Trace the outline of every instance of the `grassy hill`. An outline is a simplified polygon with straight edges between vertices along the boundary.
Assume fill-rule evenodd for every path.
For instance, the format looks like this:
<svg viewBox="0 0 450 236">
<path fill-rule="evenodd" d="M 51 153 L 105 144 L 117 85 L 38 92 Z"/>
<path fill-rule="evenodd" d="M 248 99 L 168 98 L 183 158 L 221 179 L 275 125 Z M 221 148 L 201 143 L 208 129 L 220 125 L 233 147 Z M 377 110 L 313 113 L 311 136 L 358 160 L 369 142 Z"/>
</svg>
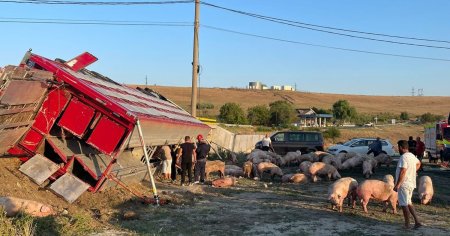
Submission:
<svg viewBox="0 0 450 236">
<path fill-rule="evenodd" d="M 292 103 L 295 108 L 305 108 L 314 107 L 326 109 L 330 109 L 333 103 L 342 99 L 348 100 L 350 104 L 356 108 L 358 113 L 377 114 L 387 112 L 397 114 L 406 111 L 413 116 L 423 114 L 427 112 L 447 116 L 450 111 L 450 96 L 424 96 L 420 97 L 404 96 L 378 96 L 356 95 L 333 94 L 319 93 L 309 93 L 292 91 L 254 90 L 223 88 L 199 88 L 199 94 L 198 103 L 209 103 L 214 105 L 214 109 L 207 111 L 198 111 L 198 116 L 214 116 L 218 115 L 220 107 L 227 102 L 234 102 L 240 104 L 245 110 L 250 107 L 263 104 L 267 105 L 273 101 L 282 100 L 286 100 Z M 188 111 L 190 111 L 191 91 L 191 87 L 179 87 L 149 86 L 149 87 L 162 94 Z"/>
</svg>

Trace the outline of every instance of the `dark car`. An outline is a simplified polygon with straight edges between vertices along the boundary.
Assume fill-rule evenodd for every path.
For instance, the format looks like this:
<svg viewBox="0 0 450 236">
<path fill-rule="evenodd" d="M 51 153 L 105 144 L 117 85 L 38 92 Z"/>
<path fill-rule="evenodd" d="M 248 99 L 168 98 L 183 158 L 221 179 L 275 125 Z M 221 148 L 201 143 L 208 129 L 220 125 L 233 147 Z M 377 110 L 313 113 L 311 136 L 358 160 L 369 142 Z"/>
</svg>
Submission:
<svg viewBox="0 0 450 236">
<path fill-rule="evenodd" d="M 288 152 L 300 150 L 303 153 L 318 151 L 324 151 L 324 145 L 322 133 L 318 132 L 300 131 L 281 131 L 283 132 L 278 132 L 272 135 L 270 138 L 272 142 L 272 145 L 276 153 L 282 155 L 286 154 Z M 260 141 L 256 143 L 255 148 L 262 149 L 262 142 Z"/>
</svg>

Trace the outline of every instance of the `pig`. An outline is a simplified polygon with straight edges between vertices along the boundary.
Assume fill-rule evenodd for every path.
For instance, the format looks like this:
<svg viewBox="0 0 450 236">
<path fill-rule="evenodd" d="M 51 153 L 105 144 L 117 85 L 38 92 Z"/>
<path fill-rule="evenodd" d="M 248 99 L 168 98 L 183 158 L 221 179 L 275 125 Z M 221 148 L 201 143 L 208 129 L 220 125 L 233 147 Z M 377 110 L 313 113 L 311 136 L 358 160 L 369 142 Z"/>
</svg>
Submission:
<svg viewBox="0 0 450 236">
<path fill-rule="evenodd" d="M 352 204 L 352 208 L 355 208 L 356 202 L 356 191 L 358 186 L 358 182 L 354 179 L 349 177 L 345 177 L 335 181 L 332 185 L 329 186 L 328 191 L 328 199 L 331 203 L 333 210 L 337 205 L 339 212 L 342 212 L 342 208 L 344 199 L 348 197 L 348 205 Z"/>
<path fill-rule="evenodd" d="M 295 151 L 297 152 L 290 152 L 286 153 L 286 155 L 282 158 L 284 161 L 285 165 L 286 165 L 290 166 L 289 165 L 295 162 L 298 162 L 301 155 L 302 155 L 300 151 Z"/>
<path fill-rule="evenodd" d="M 242 169 L 225 169 L 225 175 L 228 176 L 240 177 L 244 176 L 244 173 Z"/>
<path fill-rule="evenodd" d="M 322 159 L 322 162 L 328 164 L 332 165 L 338 169 L 342 168 L 341 167 L 341 161 L 340 157 L 336 157 L 330 154 L 329 155 L 325 155 Z"/>
<path fill-rule="evenodd" d="M 388 168 L 393 160 L 393 158 L 385 153 L 381 153 L 373 158 L 376 160 L 377 160 L 378 165 L 385 164 Z"/>
<path fill-rule="evenodd" d="M 310 153 L 308 154 L 302 154 L 298 159 L 301 164 L 303 161 L 307 161 L 312 162 L 314 161 L 314 157 L 312 157 L 316 155 Z"/>
<path fill-rule="evenodd" d="M 279 167 L 272 163 L 259 163 L 257 166 L 258 174 L 260 179 L 262 178 L 262 174 L 265 172 L 269 172 L 272 179 L 277 175 L 281 177 L 282 177 L 283 174 L 281 169 Z"/>
<path fill-rule="evenodd" d="M 371 157 L 367 157 L 363 162 L 363 176 L 367 179 L 371 177 L 372 176 L 377 165 L 377 161 L 373 158 Z"/>
<path fill-rule="evenodd" d="M 295 174 L 291 177 L 290 182 L 295 183 L 304 183 L 308 182 L 308 178 L 305 174 L 297 173 Z"/>
<path fill-rule="evenodd" d="M 37 217 L 44 217 L 56 214 L 50 205 L 48 205 L 38 202 L 30 200 L 23 199 L 12 197 L 0 197 L 0 206 L 2 206 L 8 217 L 14 216 L 18 214 L 19 212 L 23 212 L 32 216 Z"/>
<path fill-rule="evenodd" d="M 212 181 L 212 186 L 215 187 L 220 188 L 229 187 L 235 185 L 237 181 L 236 180 L 234 177 L 226 177 L 222 178 L 216 179 Z"/>
<path fill-rule="evenodd" d="M 286 174 L 282 176 L 282 183 L 289 183 L 287 182 L 296 183 L 303 183 L 308 181 L 308 179 L 306 175 L 299 173 L 295 173 L 297 174 Z"/>
<path fill-rule="evenodd" d="M 362 165 L 363 161 L 363 157 L 357 155 L 351 158 L 350 158 L 343 163 L 341 169 L 348 169 L 356 167 Z"/>
<path fill-rule="evenodd" d="M 290 182 L 292 177 L 293 177 L 294 174 L 286 174 L 282 176 L 281 181 L 282 183 L 286 183 Z"/>
<path fill-rule="evenodd" d="M 225 173 L 225 163 L 221 161 L 217 160 L 213 161 L 206 161 L 205 171 L 205 175 L 207 179 L 209 175 L 209 174 L 213 172 L 219 172 L 220 177 L 223 177 Z"/>
<path fill-rule="evenodd" d="M 337 170 L 334 166 L 330 165 L 320 162 L 316 162 L 312 164 L 309 169 L 309 172 L 314 183 L 315 182 L 317 181 L 317 175 L 321 176 L 322 175 L 327 176 L 329 181 L 331 178 L 336 179 L 342 178 L 341 177 Z"/>
<path fill-rule="evenodd" d="M 249 161 L 248 161 L 244 163 L 243 166 L 244 177 L 251 178 L 252 175 L 253 163 Z"/>
<path fill-rule="evenodd" d="M 394 187 L 394 177 L 392 175 L 388 174 L 389 175 L 385 175 L 383 179 L 383 182 L 388 183 L 392 190 Z"/>
<path fill-rule="evenodd" d="M 235 165 L 225 165 L 225 170 L 233 169 L 236 170 L 242 170 L 240 171 L 244 170 L 240 167 Z"/>
<path fill-rule="evenodd" d="M 418 190 L 420 202 L 425 205 L 431 202 L 434 192 L 431 178 L 428 176 L 421 176 L 419 179 Z"/>
<path fill-rule="evenodd" d="M 390 203 L 393 210 L 393 214 L 397 214 L 396 206 L 397 204 L 398 196 L 397 192 L 393 191 L 393 190 L 389 184 L 379 180 L 366 180 L 360 184 L 357 189 L 357 195 L 361 200 L 363 207 L 365 213 L 368 213 L 367 206 L 368 203 L 371 198 L 384 202 L 384 207 L 383 211 L 386 212 L 388 203 Z"/>
<path fill-rule="evenodd" d="M 313 163 L 309 161 L 305 161 L 301 163 L 299 167 L 302 173 L 307 174 L 305 175 L 310 175 L 309 169 L 312 164 Z"/>
</svg>

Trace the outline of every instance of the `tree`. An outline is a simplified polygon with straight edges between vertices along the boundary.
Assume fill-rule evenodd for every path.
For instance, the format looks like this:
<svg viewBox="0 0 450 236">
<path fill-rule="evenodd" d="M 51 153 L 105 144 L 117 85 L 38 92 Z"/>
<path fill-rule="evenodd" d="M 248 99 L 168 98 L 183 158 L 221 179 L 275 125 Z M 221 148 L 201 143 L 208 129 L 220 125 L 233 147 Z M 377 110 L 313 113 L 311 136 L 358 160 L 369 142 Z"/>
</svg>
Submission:
<svg viewBox="0 0 450 236">
<path fill-rule="evenodd" d="M 400 117 L 401 120 L 409 120 L 409 116 L 408 112 L 401 112 Z"/>
<path fill-rule="evenodd" d="M 315 113 L 320 114 L 332 114 L 332 111 L 329 109 L 325 109 L 313 107 L 311 108 Z"/>
<path fill-rule="evenodd" d="M 420 121 L 423 123 L 433 123 L 443 119 L 444 117 L 442 115 L 438 115 L 432 114 L 428 112 L 423 114 L 420 117 Z"/>
<path fill-rule="evenodd" d="M 246 120 L 244 112 L 240 105 L 235 103 L 225 103 L 220 109 L 219 120 L 222 122 L 234 124 L 245 124 Z"/>
<path fill-rule="evenodd" d="M 339 100 L 333 104 L 333 108 L 332 109 L 333 115 L 337 120 L 341 120 L 345 121 L 345 120 L 353 118 L 357 116 L 357 113 L 355 108 L 350 106 L 349 102 L 346 100 Z"/>
<path fill-rule="evenodd" d="M 268 107 L 264 105 L 258 105 L 248 109 L 247 115 L 247 119 L 250 124 L 255 125 L 268 125 L 269 123 L 270 116 L 270 112 Z"/>
<path fill-rule="evenodd" d="M 270 104 L 269 103 L 270 111 L 270 124 L 277 126 L 282 126 L 286 127 L 295 120 L 296 116 L 295 111 L 291 104 L 286 101 L 283 101 L 279 100 L 281 101 L 276 101 Z"/>
<path fill-rule="evenodd" d="M 333 143 L 335 143 L 335 139 L 340 137 L 341 135 L 341 134 L 340 130 L 336 127 L 328 127 L 326 131 L 323 132 L 323 136 L 326 138 L 332 139 L 333 141 Z"/>
</svg>

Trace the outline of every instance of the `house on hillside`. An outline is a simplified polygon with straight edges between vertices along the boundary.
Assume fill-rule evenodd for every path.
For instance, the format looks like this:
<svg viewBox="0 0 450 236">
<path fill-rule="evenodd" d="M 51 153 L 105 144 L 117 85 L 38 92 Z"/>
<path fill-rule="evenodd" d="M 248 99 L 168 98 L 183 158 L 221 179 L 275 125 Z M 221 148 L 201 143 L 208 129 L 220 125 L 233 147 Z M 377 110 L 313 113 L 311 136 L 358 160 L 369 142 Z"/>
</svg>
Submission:
<svg viewBox="0 0 450 236">
<path fill-rule="evenodd" d="M 326 127 L 328 123 L 333 116 L 330 114 L 317 114 L 313 109 L 309 108 L 298 108 L 297 110 L 296 108 L 297 116 L 299 119 L 299 125 L 302 127 Z"/>
</svg>

